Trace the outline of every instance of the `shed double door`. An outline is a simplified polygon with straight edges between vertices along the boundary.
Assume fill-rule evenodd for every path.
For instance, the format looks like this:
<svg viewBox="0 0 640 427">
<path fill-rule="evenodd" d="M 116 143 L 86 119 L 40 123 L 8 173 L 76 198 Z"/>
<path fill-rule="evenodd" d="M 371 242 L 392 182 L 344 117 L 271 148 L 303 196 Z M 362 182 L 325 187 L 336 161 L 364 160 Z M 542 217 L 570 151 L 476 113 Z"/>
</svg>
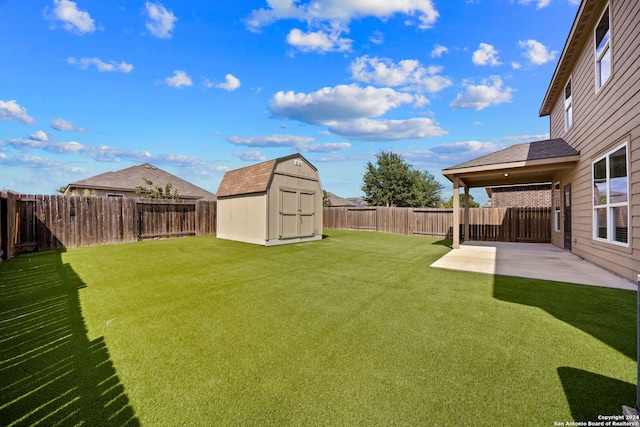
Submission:
<svg viewBox="0 0 640 427">
<path fill-rule="evenodd" d="M 281 188 L 279 194 L 280 213 L 279 224 L 279 232 L 280 238 L 294 238 L 315 236 L 315 193 L 311 191 Z"/>
</svg>

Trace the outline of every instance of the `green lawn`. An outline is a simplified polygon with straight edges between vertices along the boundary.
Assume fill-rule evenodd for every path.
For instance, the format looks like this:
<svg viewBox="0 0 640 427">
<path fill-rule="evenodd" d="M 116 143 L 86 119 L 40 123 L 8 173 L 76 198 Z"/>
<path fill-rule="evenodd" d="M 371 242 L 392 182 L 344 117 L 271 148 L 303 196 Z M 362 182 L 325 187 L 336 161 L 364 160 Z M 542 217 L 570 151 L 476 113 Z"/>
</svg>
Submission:
<svg viewBox="0 0 640 427">
<path fill-rule="evenodd" d="M 325 230 L 327 237 L 321 241 L 267 248 L 208 237 L 197 237 L 25 254 L 0 264 L 0 425 L 58 424 L 171 426 L 194 425 L 327 425 L 552 426 L 556 422 L 596 420 L 599 414 L 620 414 L 622 404 L 634 405 L 636 374 L 636 293 L 627 291 L 433 269 L 428 266 L 449 250 L 444 241 L 374 233 Z"/>
</svg>

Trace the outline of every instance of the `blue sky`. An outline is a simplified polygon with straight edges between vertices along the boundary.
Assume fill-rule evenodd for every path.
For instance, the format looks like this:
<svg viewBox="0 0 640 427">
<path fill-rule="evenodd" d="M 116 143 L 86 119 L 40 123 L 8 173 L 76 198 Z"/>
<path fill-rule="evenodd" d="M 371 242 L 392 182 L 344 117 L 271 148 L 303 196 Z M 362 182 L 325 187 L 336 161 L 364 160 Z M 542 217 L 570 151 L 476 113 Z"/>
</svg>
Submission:
<svg viewBox="0 0 640 427">
<path fill-rule="evenodd" d="M 0 0 L 0 58 L 2 65 L 0 84 L 0 187 L 24 193 L 54 194 L 59 187 L 98 174 L 148 162 L 215 193 L 225 171 L 299 151 L 318 168 L 324 189 L 343 197 L 360 196 L 365 165 L 381 150 L 395 150 L 417 169 L 427 170 L 446 186 L 443 196 L 450 197 L 452 185 L 440 174 L 442 169 L 514 144 L 548 138 L 548 117 L 538 118 L 539 108 L 577 10 L 579 0 L 472 0 L 462 1 L 404 0 L 321 0 L 165 1 Z M 476 200 L 487 200 L 483 190 L 473 190 Z"/>
</svg>

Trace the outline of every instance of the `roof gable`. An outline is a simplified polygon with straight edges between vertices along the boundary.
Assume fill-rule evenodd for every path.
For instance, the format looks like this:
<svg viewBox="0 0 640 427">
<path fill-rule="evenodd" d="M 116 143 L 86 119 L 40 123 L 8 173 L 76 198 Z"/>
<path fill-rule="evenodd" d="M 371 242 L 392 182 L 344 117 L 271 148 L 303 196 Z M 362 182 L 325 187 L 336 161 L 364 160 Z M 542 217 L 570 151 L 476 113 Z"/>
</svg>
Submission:
<svg viewBox="0 0 640 427">
<path fill-rule="evenodd" d="M 562 95 L 565 86 L 581 53 L 583 47 L 585 43 L 593 38 L 593 32 L 598 19 L 608 0 L 582 0 L 560 57 L 539 111 L 539 116 L 546 116 L 550 114 L 558 97 Z"/>
<path fill-rule="evenodd" d="M 72 188 L 78 188 L 101 189 L 119 191 L 135 191 L 138 186 L 146 187 L 145 179 L 152 181 L 154 186 L 163 186 L 170 182 L 173 190 L 176 190 L 181 197 L 190 198 L 198 198 L 215 199 L 214 194 L 202 188 L 190 183 L 151 164 L 145 162 L 145 164 L 134 166 L 113 172 L 108 172 L 68 184 Z"/>
</svg>

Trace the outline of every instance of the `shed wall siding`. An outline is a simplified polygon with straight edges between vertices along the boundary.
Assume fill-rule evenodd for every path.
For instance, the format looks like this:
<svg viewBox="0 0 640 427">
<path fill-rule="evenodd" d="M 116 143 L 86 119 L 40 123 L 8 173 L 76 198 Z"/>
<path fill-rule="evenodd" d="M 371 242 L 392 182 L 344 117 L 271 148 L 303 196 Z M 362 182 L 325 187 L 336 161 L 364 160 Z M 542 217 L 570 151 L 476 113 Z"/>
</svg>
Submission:
<svg viewBox="0 0 640 427">
<path fill-rule="evenodd" d="M 564 98 L 558 99 L 550 116 L 551 138 L 561 137 L 580 152 L 580 160 L 575 168 L 554 178 L 554 183 L 559 181 L 562 189 L 566 183 L 572 183 L 572 251 L 578 255 L 632 280 L 640 273 L 640 39 L 637 35 L 637 30 L 640 26 L 640 2 L 631 2 L 619 0 L 610 0 L 612 72 L 610 78 L 600 90 L 596 92 L 593 30 L 591 31 L 572 73 L 573 127 L 566 133 L 564 129 Z M 628 167 L 630 208 L 629 217 L 629 248 L 593 241 L 592 170 L 593 161 L 622 144 L 626 139 L 629 153 Z M 552 242 L 558 246 L 563 247 L 563 230 L 553 233 Z"/>
<path fill-rule="evenodd" d="M 249 243 L 260 244 L 265 244 L 266 240 L 267 220 L 266 216 L 267 208 L 267 198 L 266 194 L 248 196 L 223 198 L 218 200 L 218 209 L 217 238 L 235 240 Z"/>
</svg>

